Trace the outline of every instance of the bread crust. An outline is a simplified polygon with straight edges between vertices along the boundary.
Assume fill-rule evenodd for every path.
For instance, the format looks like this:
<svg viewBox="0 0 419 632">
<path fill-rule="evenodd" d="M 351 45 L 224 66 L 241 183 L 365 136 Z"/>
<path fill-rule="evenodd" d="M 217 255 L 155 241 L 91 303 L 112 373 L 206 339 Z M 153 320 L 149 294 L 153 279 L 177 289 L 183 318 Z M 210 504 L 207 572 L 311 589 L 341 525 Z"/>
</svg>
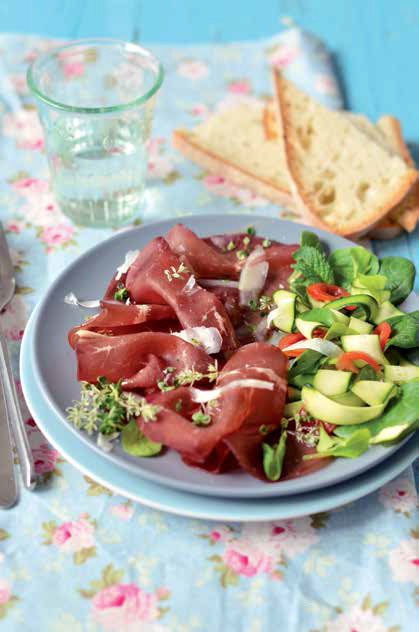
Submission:
<svg viewBox="0 0 419 632">
<path fill-rule="evenodd" d="M 343 236 L 358 237 L 363 235 L 376 225 L 395 206 L 401 201 L 416 180 L 417 174 L 415 170 L 409 169 L 401 181 L 398 187 L 382 206 L 361 220 L 348 221 L 343 227 L 335 227 L 321 219 L 313 208 L 303 191 L 302 184 L 294 167 L 292 146 L 288 139 L 288 135 L 291 124 L 286 112 L 284 93 L 284 84 L 281 74 L 276 68 L 272 72 L 273 88 L 281 137 L 284 144 L 286 168 L 288 172 L 293 193 L 297 207 L 304 215 L 309 223 L 323 229 Z"/>
<path fill-rule="evenodd" d="M 294 201 L 290 191 L 283 190 L 269 182 L 253 175 L 247 172 L 243 169 L 221 158 L 208 150 L 203 148 L 191 138 L 191 134 L 185 130 L 178 129 L 173 131 L 172 136 L 172 144 L 178 150 L 187 158 L 204 169 L 216 175 L 220 175 L 236 185 L 244 187 L 280 206 L 291 210 L 295 209 Z"/>
<path fill-rule="evenodd" d="M 391 135 L 393 145 L 396 147 L 398 152 L 405 162 L 410 167 L 415 168 L 415 165 L 408 148 L 403 139 L 402 134 L 400 121 L 396 118 L 390 115 L 383 115 L 377 120 L 377 125 L 388 137 Z"/>
</svg>

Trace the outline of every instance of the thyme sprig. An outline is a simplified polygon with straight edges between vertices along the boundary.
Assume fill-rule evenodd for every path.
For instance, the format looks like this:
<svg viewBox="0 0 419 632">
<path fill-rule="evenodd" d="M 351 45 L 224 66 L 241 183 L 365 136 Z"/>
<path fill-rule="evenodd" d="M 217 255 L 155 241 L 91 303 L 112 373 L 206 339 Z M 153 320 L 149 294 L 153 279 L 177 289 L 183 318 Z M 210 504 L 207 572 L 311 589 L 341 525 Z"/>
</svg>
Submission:
<svg viewBox="0 0 419 632">
<path fill-rule="evenodd" d="M 85 382 L 81 382 L 81 396 L 79 401 L 74 401 L 72 406 L 67 409 L 67 417 L 77 428 L 85 430 L 89 435 L 98 432 L 105 436 L 120 432 L 130 419 L 140 417 L 146 422 L 155 421 L 161 407 L 149 404 L 145 398 L 139 397 L 131 393 L 127 393 L 122 390 L 120 381 L 116 383 L 111 383 L 101 376 L 95 385 Z"/>
<path fill-rule="evenodd" d="M 183 279 L 182 274 L 187 273 L 191 273 L 182 261 L 177 269 L 173 266 L 170 266 L 170 268 L 164 270 L 164 273 L 170 283 L 173 279 Z"/>
<path fill-rule="evenodd" d="M 158 381 L 157 384 L 158 388 L 163 392 L 169 391 L 179 387 L 188 385 L 192 386 L 196 382 L 206 379 L 212 382 L 216 380 L 218 376 L 218 365 L 216 360 L 214 364 L 209 364 L 207 368 L 207 373 L 203 373 L 195 370 L 193 368 L 189 369 L 185 369 L 175 374 L 175 367 L 166 367 L 163 372 L 164 378 Z"/>
</svg>

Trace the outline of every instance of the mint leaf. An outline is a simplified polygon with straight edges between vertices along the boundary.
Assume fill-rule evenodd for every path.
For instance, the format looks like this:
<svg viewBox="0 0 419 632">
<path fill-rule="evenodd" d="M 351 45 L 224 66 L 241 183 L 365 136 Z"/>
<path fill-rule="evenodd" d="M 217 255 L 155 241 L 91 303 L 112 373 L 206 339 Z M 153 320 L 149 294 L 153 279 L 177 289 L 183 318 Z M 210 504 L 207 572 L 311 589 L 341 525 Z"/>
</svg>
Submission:
<svg viewBox="0 0 419 632">
<path fill-rule="evenodd" d="M 415 277 L 415 267 L 413 263 L 407 259 L 402 257 L 390 256 L 380 260 L 380 268 L 379 273 L 387 278 L 387 282 L 386 289 L 391 291 L 390 301 L 396 305 L 402 302 L 409 295 L 413 288 Z"/>
<path fill-rule="evenodd" d="M 313 247 L 317 249 L 321 252 L 323 251 L 323 248 L 317 235 L 309 231 L 302 231 L 301 235 L 300 242 L 301 247 L 308 246 L 309 246 Z"/>
<path fill-rule="evenodd" d="M 285 430 L 281 435 L 279 442 L 273 446 L 266 443 L 262 443 L 263 457 L 263 469 L 267 478 L 272 481 L 276 481 L 280 479 L 285 454 L 286 446 L 287 433 Z"/>
<path fill-rule="evenodd" d="M 162 444 L 152 441 L 145 437 L 138 427 L 135 420 L 133 418 L 123 429 L 121 433 L 121 445 L 124 451 L 132 456 L 147 457 L 154 456 L 160 453 L 162 449 Z"/>
<path fill-rule="evenodd" d="M 386 348 L 393 346 L 401 348 L 414 348 L 419 347 L 419 310 L 406 314 L 400 315 L 387 319 L 392 329 L 392 337 L 387 341 Z"/>
<path fill-rule="evenodd" d="M 305 285 L 318 282 L 323 282 L 333 284 L 334 280 L 333 270 L 328 262 L 325 254 L 313 246 L 302 246 L 292 255 L 296 262 L 296 263 L 292 265 L 293 269 L 303 277 L 305 281 Z"/>
</svg>

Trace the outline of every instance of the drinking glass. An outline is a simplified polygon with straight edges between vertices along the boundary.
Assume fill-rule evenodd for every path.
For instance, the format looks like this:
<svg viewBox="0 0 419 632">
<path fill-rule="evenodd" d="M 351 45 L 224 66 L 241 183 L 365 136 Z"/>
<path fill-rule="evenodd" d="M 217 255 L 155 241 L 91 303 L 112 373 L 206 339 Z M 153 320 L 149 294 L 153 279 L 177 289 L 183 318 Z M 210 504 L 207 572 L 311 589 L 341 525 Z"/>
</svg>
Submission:
<svg viewBox="0 0 419 632">
<path fill-rule="evenodd" d="M 147 163 L 147 140 L 150 135 L 154 102 L 163 80 L 163 68 L 157 59 L 148 51 L 134 44 L 108 39 L 91 39 L 77 41 L 56 49 L 35 60 L 28 70 L 27 79 L 29 87 L 35 96 L 44 135 L 53 189 L 62 212 L 78 224 L 94 226 L 117 226 L 130 220 L 141 209 Z"/>
</svg>

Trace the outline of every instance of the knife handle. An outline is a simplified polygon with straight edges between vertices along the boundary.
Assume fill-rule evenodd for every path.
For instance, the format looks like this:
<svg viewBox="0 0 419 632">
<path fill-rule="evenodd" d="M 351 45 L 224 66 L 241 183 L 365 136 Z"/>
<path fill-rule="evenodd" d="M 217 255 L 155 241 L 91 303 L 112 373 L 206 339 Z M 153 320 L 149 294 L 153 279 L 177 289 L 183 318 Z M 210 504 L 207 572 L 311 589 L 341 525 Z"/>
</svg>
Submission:
<svg viewBox="0 0 419 632">
<path fill-rule="evenodd" d="M 2 380 L 0 380 L 0 472 L 0 508 L 6 509 L 10 508 L 16 504 L 18 497 L 18 488 L 15 474 L 13 448 L 12 438 Z"/>
<path fill-rule="evenodd" d="M 1 325 L 0 327 L 0 372 L 3 383 L 6 405 L 10 427 L 13 434 L 15 444 L 19 459 L 19 463 L 24 484 L 27 489 L 32 490 L 36 484 L 36 480 L 35 469 L 32 454 L 19 403 L 17 394 L 6 340 Z"/>
</svg>

